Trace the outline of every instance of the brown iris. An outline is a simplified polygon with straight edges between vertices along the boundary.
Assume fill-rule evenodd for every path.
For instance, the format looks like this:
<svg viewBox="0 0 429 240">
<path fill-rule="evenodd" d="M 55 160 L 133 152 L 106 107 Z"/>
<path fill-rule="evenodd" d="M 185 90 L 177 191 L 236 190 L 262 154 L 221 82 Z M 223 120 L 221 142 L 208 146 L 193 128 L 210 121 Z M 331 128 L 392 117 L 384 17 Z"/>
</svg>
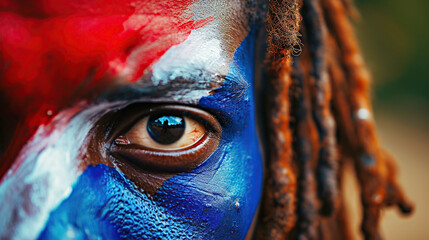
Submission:
<svg viewBox="0 0 429 240">
<path fill-rule="evenodd" d="M 151 108 L 141 117 L 134 121 L 127 131 L 116 138 L 110 150 L 113 156 L 131 163 L 142 169 L 154 171 L 171 172 L 177 172 L 189 170 L 199 165 L 211 155 L 218 145 L 221 133 L 221 127 L 217 120 L 210 114 L 200 109 L 178 105 L 165 105 Z"/>
</svg>

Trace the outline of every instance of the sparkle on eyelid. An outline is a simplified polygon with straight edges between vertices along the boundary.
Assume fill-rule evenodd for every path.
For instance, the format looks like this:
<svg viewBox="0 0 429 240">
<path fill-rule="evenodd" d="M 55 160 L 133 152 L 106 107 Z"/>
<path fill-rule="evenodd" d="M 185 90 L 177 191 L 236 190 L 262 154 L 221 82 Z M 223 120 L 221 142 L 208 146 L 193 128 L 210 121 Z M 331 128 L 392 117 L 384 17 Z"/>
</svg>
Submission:
<svg viewBox="0 0 429 240">
<path fill-rule="evenodd" d="M 119 145 L 125 145 L 130 144 L 130 141 L 125 137 L 121 136 L 115 139 L 115 143 Z"/>
</svg>

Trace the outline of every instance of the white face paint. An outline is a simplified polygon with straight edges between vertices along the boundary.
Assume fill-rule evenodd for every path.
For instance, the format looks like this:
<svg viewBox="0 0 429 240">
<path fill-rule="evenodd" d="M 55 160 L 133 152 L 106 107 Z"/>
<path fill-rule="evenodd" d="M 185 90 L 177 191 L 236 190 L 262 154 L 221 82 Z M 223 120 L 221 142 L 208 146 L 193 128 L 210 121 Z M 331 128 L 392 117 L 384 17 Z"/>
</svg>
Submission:
<svg viewBox="0 0 429 240">
<path fill-rule="evenodd" d="M 238 0 L 223 0 L 221 1 L 199 1 L 190 7 L 194 15 L 193 19 L 197 21 L 212 17 L 211 21 L 202 27 L 192 31 L 189 37 L 181 44 L 172 47 L 152 66 L 153 74 L 152 80 L 155 85 L 164 83 L 170 79 L 173 79 L 186 73 L 192 73 L 197 69 L 203 72 L 209 73 L 218 76 L 224 76 L 228 74 L 229 68 L 235 51 L 246 36 L 250 29 L 249 23 L 241 19 L 250 19 L 246 15 L 248 10 L 243 5 L 242 1 Z M 170 78 L 165 78 L 165 76 L 170 76 Z"/>
<path fill-rule="evenodd" d="M 0 209 L 0 239 L 36 239 L 44 227 L 51 211 L 57 207 L 71 192 L 73 185 L 81 173 L 79 166 L 82 160 L 80 149 L 95 121 L 94 117 L 101 115 L 113 106 L 106 104 L 89 107 L 79 103 L 76 107 L 65 110 L 57 115 L 50 124 L 40 126 L 32 138 L 21 151 L 11 169 L 0 183 L 0 201 L 2 205 Z"/>
</svg>

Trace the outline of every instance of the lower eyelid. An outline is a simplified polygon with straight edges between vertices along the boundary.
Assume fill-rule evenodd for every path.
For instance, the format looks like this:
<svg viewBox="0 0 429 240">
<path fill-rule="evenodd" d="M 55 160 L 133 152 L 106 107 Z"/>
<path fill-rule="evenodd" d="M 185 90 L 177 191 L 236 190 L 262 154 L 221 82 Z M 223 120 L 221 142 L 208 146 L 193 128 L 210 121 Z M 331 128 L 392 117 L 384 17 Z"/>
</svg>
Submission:
<svg viewBox="0 0 429 240">
<path fill-rule="evenodd" d="M 179 172 L 193 169 L 206 160 L 217 147 L 219 143 L 219 139 L 208 134 L 195 147 L 191 146 L 186 148 L 181 151 L 153 151 L 153 150 L 133 145 L 126 146 L 118 145 L 113 145 L 110 151 L 113 156 L 117 158 L 121 158 L 131 162 L 143 168 L 146 168 L 153 171 Z"/>
</svg>

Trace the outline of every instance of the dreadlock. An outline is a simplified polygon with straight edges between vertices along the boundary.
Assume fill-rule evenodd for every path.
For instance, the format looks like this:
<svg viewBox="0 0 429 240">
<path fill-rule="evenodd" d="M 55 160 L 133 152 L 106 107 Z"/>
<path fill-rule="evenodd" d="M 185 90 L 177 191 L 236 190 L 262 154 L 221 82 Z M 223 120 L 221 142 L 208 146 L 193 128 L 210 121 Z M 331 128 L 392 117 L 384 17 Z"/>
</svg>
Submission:
<svg viewBox="0 0 429 240">
<path fill-rule="evenodd" d="M 362 231 L 366 239 L 381 239 L 378 229 L 380 210 L 386 206 L 397 205 L 403 214 L 412 212 L 412 205 L 408 203 L 396 181 L 396 170 L 391 156 L 381 148 L 376 135 L 369 95 L 370 77 L 366 69 L 349 19 L 355 12 L 350 0 L 271 0 L 268 7 L 267 24 L 267 37 L 268 47 L 265 68 L 269 95 L 267 99 L 269 124 L 268 134 L 270 143 L 265 178 L 264 196 L 256 234 L 257 239 L 316 239 L 321 238 L 350 239 L 341 191 L 341 182 L 346 162 L 352 162 L 359 182 L 363 209 Z M 325 220 L 329 221 L 329 227 L 321 222 Z"/>
</svg>

